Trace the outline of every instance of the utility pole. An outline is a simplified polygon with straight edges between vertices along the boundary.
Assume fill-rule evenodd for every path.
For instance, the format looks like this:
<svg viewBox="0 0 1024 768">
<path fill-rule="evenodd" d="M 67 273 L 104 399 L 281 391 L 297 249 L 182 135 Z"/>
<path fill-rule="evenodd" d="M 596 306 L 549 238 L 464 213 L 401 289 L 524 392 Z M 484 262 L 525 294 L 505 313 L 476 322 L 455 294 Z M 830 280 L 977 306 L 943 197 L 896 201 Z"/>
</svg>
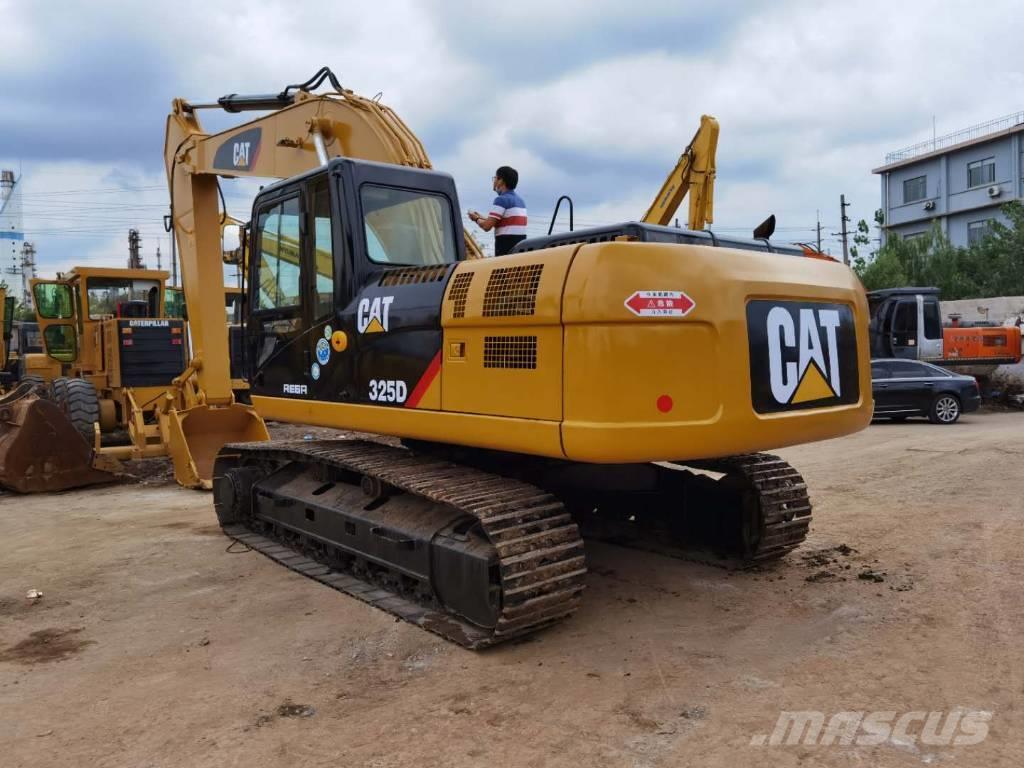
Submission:
<svg viewBox="0 0 1024 768">
<path fill-rule="evenodd" d="M 817 224 L 816 228 L 817 232 L 817 250 L 820 254 L 822 251 L 822 228 L 820 218 L 820 208 L 816 212 L 817 220 Z"/>
<path fill-rule="evenodd" d="M 846 209 L 851 205 L 845 201 L 845 194 L 841 194 L 840 200 L 841 202 L 841 233 L 843 253 L 843 264 L 849 265 L 848 235 L 847 224 L 850 220 L 846 215 Z"/>
<path fill-rule="evenodd" d="M 160 246 L 157 244 L 156 251 L 156 256 L 157 268 L 158 270 L 162 269 L 161 258 Z"/>
</svg>

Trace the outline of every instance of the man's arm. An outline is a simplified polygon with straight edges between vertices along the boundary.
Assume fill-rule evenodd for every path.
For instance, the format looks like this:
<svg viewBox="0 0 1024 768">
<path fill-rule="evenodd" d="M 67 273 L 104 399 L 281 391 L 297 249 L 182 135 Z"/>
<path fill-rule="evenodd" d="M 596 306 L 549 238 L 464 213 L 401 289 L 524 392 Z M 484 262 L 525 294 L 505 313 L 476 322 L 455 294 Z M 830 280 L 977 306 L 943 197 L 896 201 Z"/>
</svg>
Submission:
<svg viewBox="0 0 1024 768">
<path fill-rule="evenodd" d="M 469 218 L 477 224 L 482 229 L 487 233 L 498 226 L 504 215 L 506 209 L 500 196 L 495 199 L 489 212 L 486 217 L 474 211 L 469 212 Z"/>
<path fill-rule="evenodd" d="M 491 214 L 485 217 L 474 211 L 469 212 L 469 218 L 477 224 L 482 229 L 486 232 L 490 231 L 499 224 L 499 219 L 494 219 Z"/>
</svg>

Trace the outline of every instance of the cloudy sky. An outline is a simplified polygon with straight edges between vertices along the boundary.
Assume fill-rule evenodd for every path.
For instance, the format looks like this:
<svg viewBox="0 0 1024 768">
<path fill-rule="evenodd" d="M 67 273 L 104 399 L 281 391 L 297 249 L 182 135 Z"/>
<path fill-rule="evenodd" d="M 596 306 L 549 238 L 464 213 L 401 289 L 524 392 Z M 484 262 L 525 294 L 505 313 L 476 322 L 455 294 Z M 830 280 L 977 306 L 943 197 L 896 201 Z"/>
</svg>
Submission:
<svg viewBox="0 0 1024 768">
<path fill-rule="evenodd" d="M 826 231 L 826 246 L 838 253 L 839 194 L 846 193 L 854 222 L 879 206 L 879 184 L 869 170 L 882 164 L 886 152 L 932 137 L 933 115 L 940 134 L 1024 109 L 1024 66 L 1016 56 L 1024 29 L 1017 0 L 888 2 L 623 0 L 570 0 L 480 4 L 445 0 L 341 2 L 183 0 L 171 3 L 0 0 L 0 166 L 21 172 L 25 229 L 36 246 L 42 275 L 83 263 L 120 264 L 126 259 L 128 227 L 142 230 L 144 256 L 151 267 L 159 244 L 166 269 L 169 242 L 160 222 L 168 204 L 162 158 L 164 121 L 173 96 L 205 101 L 230 92 L 268 92 L 305 79 L 325 63 L 338 73 L 344 85 L 368 96 L 379 93 L 421 137 L 435 166 L 456 176 L 462 209 L 487 207 L 492 170 L 501 163 L 518 167 L 533 231 L 545 232 L 555 199 L 564 192 L 575 198 L 577 226 L 639 218 L 705 112 L 721 120 L 715 230 L 745 233 L 772 212 L 779 217 L 779 240 L 813 240 L 817 210 Z M 249 190 L 228 188 L 231 213 L 248 218 Z M 207 128 L 225 128 L 233 123 L 206 113 Z"/>
</svg>

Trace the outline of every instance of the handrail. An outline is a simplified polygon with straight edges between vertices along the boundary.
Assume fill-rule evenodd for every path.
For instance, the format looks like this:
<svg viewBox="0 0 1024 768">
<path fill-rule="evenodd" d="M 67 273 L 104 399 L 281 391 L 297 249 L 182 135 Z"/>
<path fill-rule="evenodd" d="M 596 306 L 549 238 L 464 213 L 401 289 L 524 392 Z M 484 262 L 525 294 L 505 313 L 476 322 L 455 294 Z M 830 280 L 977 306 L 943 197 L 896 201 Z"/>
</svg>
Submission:
<svg viewBox="0 0 1024 768">
<path fill-rule="evenodd" d="M 569 230 L 570 232 L 574 230 L 574 208 L 572 199 L 567 195 L 563 195 L 558 198 L 547 234 L 552 235 L 554 225 L 556 221 L 560 206 L 563 200 L 567 201 L 569 205 Z"/>
</svg>

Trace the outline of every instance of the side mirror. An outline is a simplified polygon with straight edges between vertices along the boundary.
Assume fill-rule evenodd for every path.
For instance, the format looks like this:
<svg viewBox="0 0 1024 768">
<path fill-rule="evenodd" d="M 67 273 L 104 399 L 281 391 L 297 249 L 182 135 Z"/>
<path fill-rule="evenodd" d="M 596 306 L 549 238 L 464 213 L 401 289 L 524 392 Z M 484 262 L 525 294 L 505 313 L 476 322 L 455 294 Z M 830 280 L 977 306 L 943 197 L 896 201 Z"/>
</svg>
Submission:
<svg viewBox="0 0 1024 768">
<path fill-rule="evenodd" d="M 242 255 L 242 238 L 241 229 L 238 225 L 232 224 L 226 224 L 222 226 L 222 258 L 225 264 L 240 264 Z"/>
</svg>

